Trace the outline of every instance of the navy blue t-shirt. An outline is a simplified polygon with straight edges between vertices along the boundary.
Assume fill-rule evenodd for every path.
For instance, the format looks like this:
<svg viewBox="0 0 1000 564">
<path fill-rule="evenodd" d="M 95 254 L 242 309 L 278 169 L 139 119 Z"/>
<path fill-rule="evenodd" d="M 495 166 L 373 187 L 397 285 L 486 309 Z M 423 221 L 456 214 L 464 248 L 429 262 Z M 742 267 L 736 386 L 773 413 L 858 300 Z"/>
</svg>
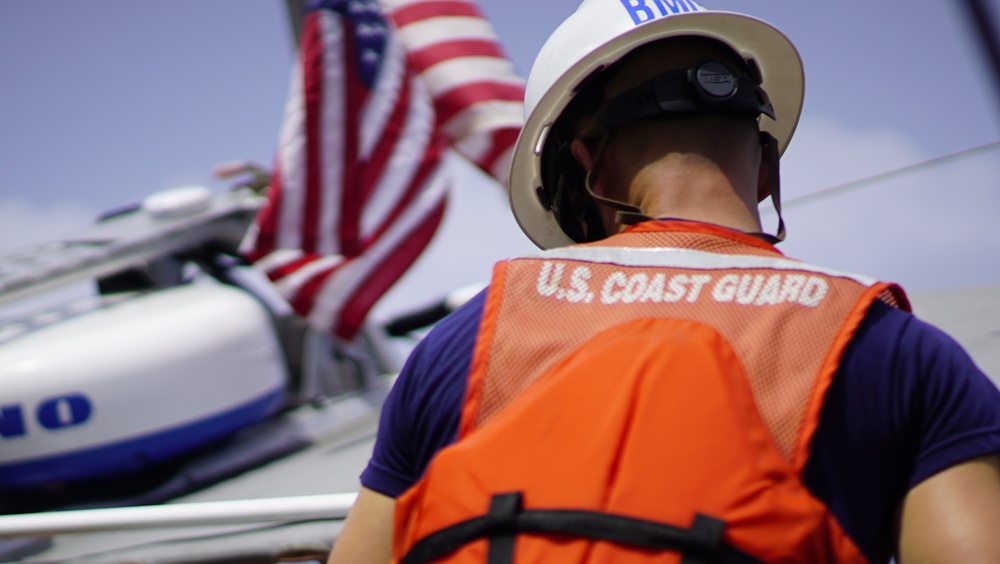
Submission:
<svg viewBox="0 0 1000 564">
<path fill-rule="evenodd" d="M 911 315 L 878 302 L 872 305 L 847 349 L 827 394 L 803 476 L 806 487 L 830 508 L 843 528 L 870 560 L 881 559 L 894 551 L 894 515 L 905 493 L 919 482 L 948 467 L 979 456 L 1000 452 L 1000 393 L 951 337 Z M 452 315 L 441 321 L 413 351 L 385 404 L 372 459 L 360 478 L 364 487 L 395 498 L 420 478 L 435 453 L 455 440 L 468 371 L 485 297 L 483 292 Z"/>
</svg>

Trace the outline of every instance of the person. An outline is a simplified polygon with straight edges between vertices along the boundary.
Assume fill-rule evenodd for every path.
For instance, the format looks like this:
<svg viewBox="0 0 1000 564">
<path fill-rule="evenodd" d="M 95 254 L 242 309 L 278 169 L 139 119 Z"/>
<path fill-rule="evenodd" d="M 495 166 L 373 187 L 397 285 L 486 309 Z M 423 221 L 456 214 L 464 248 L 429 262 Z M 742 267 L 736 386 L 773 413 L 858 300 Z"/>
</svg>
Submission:
<svg viewBox="0 0 1000 564">
<path fill-rule="evenodd" d="M 804 79 L 799 55 L 787 37 L 769 24 L 745 15 L 709 11 L 692 1 L 585 0 L 545 43 L 528 77 L 525 124 L 515 149 L 510 184 L 512 209 L 522 229 L 545 252 L 498 263 L 489 289 L 436 326 L 413 352 L 384 406 L 373 457 L 361 477 L 362 489 L 334 547 L 330 562 L 517 561 L 822 561 L 1000 562 L 1000 539 L 991 529 L 1000 517 L 1000 393 L 955 341 L 909 313 L 905 295 L 898 286 L 788 259 L 773 246 L 785 233 L 781 220 L 775 235 L 764 234 L 756 206 L 769 195 L 780 215 L 779 159 L 793 134 L 802 105 Z"/>
</svg>

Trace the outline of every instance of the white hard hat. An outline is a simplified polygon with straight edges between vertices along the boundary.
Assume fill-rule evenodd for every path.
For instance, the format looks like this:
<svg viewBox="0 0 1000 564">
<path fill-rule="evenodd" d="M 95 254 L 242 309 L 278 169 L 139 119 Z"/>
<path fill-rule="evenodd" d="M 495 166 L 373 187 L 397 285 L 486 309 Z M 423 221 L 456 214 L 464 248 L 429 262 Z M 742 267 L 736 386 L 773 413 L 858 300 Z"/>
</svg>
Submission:
<svg viewBox="0 0 1000 564">
<path fill-rule="evenodd" d="M 797 125 L 804 96 L 804 77 L 801 60 L 795 47 L 783 33 L 764 21 L 742 14 L 707 10 L 693 0 L 583 0 L 578 9 L 557 28 L 540 50 L 528 78 L 524 103 L 525 123 L 516 144 L 512 161 L 509 187 L 512 210 L 521 228 L 536 245 L 543 249 L 565 246 L 574 242 L 563 230 L 539 193 L 543 180 L 542 152 L 553 124 L 567 106 L 581 84 L 596 71 L 609 66 L 643 44 L 670 37 L 685 36 L 702 36 L 724 43 L 739 55 L 756 63 L 762 78 L 761 87 L 771 99 L 776 119 L 760 116 L 760 128 L 777 138 L 779 152 L 784 151 Z"/>
</svg>

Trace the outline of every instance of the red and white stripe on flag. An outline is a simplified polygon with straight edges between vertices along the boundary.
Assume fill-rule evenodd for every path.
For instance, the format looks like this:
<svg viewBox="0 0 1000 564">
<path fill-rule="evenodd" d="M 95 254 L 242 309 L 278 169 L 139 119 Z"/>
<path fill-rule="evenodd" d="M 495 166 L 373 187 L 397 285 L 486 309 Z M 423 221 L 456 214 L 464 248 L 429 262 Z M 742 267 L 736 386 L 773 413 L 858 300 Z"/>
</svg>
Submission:
<svg viewBox="0 0 1000 564">
<path fill-rule="evenodd" d="M 355 336 L 372 306 L 404 273 L 429 243 L 443 216 L 450 179 L 442 166 L 441 154 L 450 145 L 498 179 L 505 179 L 509 155 L 520 126 L 523 85 L 503 56 L 489 26 L 470 2 L 400 2 L 387 13 L 373 0 L 328 0 L 314 3 L 304 20 L 299 59 L 294 68 L 268 199 L 243 245 L 248 257 L 264 270 L 298 314 L 348 340 Z M 479 73 L 467 73 L 469 55 L 459 45 L 474 43 L 469 30 L 446 26 L 452 33 L 432 41 L 421 24 L 440 18 L 477 18 L 494 48 L 484 56 L 503 59 L 508 75 L 492 83 Z M 433 5 L 463 6 L 462 15 L 434 15 Z M 407 29 L 397 32 L 390 20 L 397 20 Z M 442 49 L 434 56 L 434 44 Z"/>
<path fill-rule="evenodd" d="M 509 59 L 493 29 L 474 0 L 382 0 L 416 69 L 432 95 L 439 125 L 448 137 L 454 149 L 500 182 L 506 184 L 511 154 L 523 121 L 524 82 Z"/>
</svg>

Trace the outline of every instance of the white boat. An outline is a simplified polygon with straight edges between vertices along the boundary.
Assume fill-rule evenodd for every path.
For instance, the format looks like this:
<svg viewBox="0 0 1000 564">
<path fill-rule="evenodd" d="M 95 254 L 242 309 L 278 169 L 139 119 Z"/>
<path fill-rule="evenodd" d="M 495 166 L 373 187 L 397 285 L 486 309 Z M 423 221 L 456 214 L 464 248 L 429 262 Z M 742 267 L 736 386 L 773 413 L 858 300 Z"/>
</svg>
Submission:
<svg viewBox="0 0 1000 564">
<path fill-rule="evenodd" d="M 298 322 L 260 273 L 235 258 L 235 248 L 259 205 L 258 196 L 242 190 L 212 195 L 207 190 L 187 188 L 156 194 L 135 208 L 105 219 L 81 235 L 0 256 L 0 304 L 23 301 L 61 286 L 91 280 L 102 290 L 98 295 L 0 316 L 0 504 L 10 527 L 0 533 L 0 560 L 106 562 L 165 552 L 151 561 L 212 562 L 215 542 L 229 558 L 270 558 L 285 545 L 331 543 L 337 529 L 331 521 L 277 527 L 274 522 L 340 518 L 357 488 L 357 478 L 370 452 L 379 409 L 398 366 L 386 348 L 390 337 L 385 327 L 367 327 L 355 344 L 338 343 Z M 200 528 L 52 535 L 56 531 L 92 531 L 114 521 L 117 530 L 165 524 L 159 516 L 148 519 L 113 511 L 103 525 L 94 509 L 158 504 L 314 495 L 341 493 L 331 514 L 328 499 L 254 502 L 255 517 L 232 513 L 232 507 L 192 506 L 199 518 L 182 517 L 180 524 L 200 523 Z M 188 547 L 161 541 L 179 534 L 195 541 Z M 203 528 L 221 520 L 253 522 L 249 525 Z M 35 519 L 35 529 L 16 522 L 17 518 Z M 243 530 L 254 538 L 236 540 Z M 65 522 L 77 514 L 77 524 Z"/>
</svg>

